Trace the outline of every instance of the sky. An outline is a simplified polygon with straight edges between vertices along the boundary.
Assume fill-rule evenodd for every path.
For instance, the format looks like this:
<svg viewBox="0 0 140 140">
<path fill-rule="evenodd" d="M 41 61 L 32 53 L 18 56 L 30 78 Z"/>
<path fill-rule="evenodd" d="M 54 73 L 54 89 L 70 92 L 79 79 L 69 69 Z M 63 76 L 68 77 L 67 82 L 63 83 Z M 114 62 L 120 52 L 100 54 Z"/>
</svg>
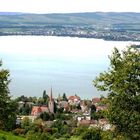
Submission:
<svg viewBox="0 0 140 140">
<path fill-rule="evenodd" d="M 17 12 L 36 13 L 64 13 L 83 12 L 94 12 L 98 11 L 109 12 L 111 11 L 116 12 L 140 12 L 140 6 L 139 8 L 140 2 L 140 0 L 0 0 L 0 12 Z"/>
</svg>

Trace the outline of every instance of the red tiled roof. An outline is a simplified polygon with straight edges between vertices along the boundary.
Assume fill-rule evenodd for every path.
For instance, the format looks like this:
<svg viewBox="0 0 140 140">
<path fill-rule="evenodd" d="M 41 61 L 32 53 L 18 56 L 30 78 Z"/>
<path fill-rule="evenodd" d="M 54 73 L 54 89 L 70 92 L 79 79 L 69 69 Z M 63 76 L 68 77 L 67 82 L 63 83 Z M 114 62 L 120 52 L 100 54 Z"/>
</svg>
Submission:
<svg viewBox="0 0 140 140">
<path fill-rule="evenodd" d="M 34 106 L 32 109 L 31 115 L 32 115 L 36 116 L 44 112 L 48 112 L 48 107 L 44 106 L 39 107 L 41 106 Z"/>
<path fill-rule="evenodd" d="M 80 100 L 80 97 L 78 96 L 71 96 L 67 99 L 70 100 L 76 100 L 74 99 Z"/>
<path fill-rule="evenodd" d="M 107 106 L 96 106 L 96 110 L 103 110 L 107 109 Z"/>
<path fill-rule="evenodd" d="M 94 103 L 99 103 L 100 102 L 100 98 L 93 98 L 92 101 Z"/>
</svg>

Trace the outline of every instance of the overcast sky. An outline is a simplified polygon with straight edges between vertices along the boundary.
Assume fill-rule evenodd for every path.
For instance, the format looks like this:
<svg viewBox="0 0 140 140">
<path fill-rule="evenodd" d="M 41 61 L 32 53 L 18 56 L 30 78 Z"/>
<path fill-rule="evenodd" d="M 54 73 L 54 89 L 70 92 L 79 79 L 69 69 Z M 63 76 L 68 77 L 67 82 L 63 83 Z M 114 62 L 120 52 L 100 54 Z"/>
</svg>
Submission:
<svg viewBox="0 0 140 140">
<path fill-rule="evenodd" d="M 119 12 L 140 12 L 140 0 L 0 0 L 0 12 L 21 12 L 40 13 L 61 13 L 80 12 L 90 12 L 101 11 L 106 12 L 110 11 Z"/>
</svg>

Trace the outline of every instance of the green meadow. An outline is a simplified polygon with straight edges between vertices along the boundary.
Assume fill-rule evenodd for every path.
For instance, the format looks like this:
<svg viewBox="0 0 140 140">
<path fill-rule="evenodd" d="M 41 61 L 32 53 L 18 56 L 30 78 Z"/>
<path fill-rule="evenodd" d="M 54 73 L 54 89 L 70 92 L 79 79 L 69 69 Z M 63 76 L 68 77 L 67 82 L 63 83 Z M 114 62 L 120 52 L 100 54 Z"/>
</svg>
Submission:
<svg viewBox="0 0 140 140">
<path fill-rule="evenodd" d="M 26 139 L 18 136 L 14 136 L 12 133 L 8 132 L 0 131 L 0 140 L 26 140 Z"/>
</svg>

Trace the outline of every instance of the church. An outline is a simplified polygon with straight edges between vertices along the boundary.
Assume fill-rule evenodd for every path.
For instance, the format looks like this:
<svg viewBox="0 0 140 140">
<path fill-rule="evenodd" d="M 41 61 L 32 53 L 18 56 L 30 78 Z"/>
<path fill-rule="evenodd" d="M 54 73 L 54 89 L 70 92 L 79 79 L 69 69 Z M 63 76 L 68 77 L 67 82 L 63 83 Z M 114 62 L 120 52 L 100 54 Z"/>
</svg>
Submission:
<svg viewBox="0 0 140 140">
<path fill-rule="evenodd" d="M 52 92 L 52 88 L 51 87 L 50 93 L 48 106 L 44 105 L 40 106 L 33 106 L 31 113 L 32 116 L 38 116 L 43 113 L 46 112 L 50 113 L 54 113 L 54 101 Z"/>
</svg>

